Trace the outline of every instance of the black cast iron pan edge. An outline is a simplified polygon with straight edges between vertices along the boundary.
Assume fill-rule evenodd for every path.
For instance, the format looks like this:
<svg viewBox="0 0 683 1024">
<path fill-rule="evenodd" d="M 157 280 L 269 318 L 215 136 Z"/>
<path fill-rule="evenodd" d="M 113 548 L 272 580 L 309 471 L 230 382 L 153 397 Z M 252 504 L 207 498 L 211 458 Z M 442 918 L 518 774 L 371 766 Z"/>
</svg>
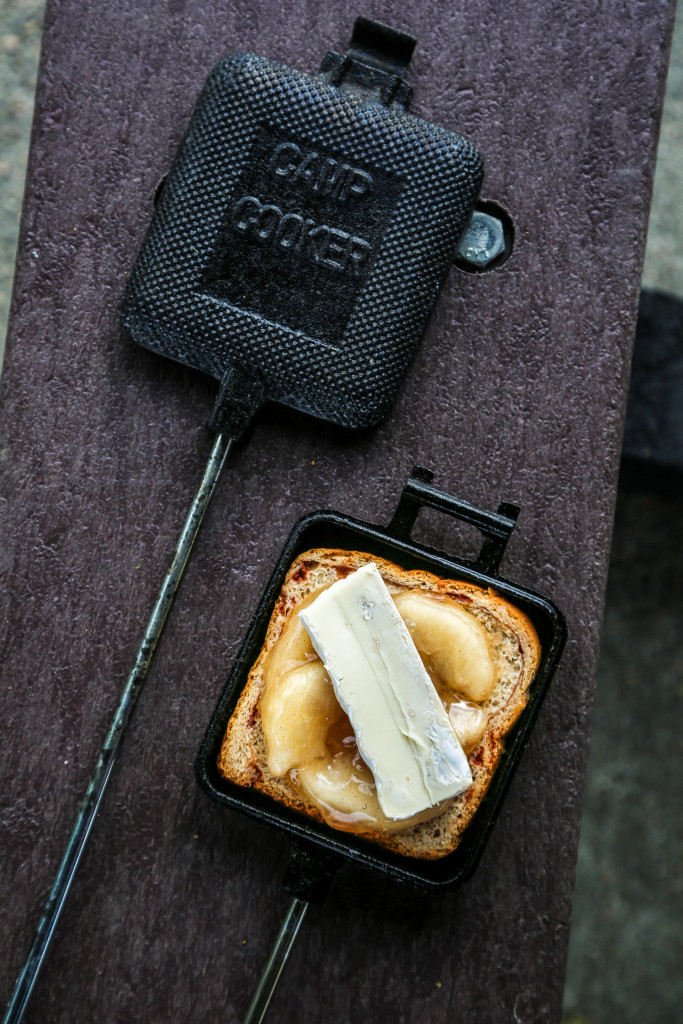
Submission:
<svg viewBox="0 0 683 1024">
<path fill-rule="evenodd" d="M 432 472 L 417 466 L 404 488 L 395 515 L 386 528 L 333 511 L 317 511 L 302 518 L 294 526 L 246 634 L 195 761 L 195 769 L 199 782 L 213 799 L 287 833 L 293 842 L 293 855 L 283 888 L 305 900 L 323 895 L 337 867 L 350 860 L 421 887 L 456 887 L 472 874 L 499 813 L 500 807 L 563 649 L 567 634 L 564 616 L 551 601 L 498 575 L 498 568 L 520 509 L 504 502 L 495 513 L 481 510 L 431 486 Z M 225 729 L 253 664 L 262 646 L 270 617 L 289 567 L 298 554 L 317 546 L 366 551 L 395 562 L 406 569 L 421 568 L 446 578 L 454 577 L 493 589 L 526 612 L 536 628 L 541 644 L 541 659 L 526 707 L 506 738 L 505 749 L 487 791 L 456 850 L 442 859 L 427 861 L 400 855 L 348 833 L 343 833 L 289 809 L 259 792 L 224 780 L 217 771 L 217 760 Z M 480 554 L 474 561 L 459 559 L 411 540 L 410 532 L 420 508 L 426 505 L 478 527 L 485 538 Z"/>
</svg>

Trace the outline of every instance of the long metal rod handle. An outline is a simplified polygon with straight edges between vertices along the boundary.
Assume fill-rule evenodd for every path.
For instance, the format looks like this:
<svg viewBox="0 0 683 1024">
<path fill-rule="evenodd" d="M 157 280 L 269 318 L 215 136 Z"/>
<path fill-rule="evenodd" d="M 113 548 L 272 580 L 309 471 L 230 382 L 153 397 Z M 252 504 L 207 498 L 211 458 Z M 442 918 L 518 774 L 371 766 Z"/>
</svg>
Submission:
<svg viewBox="0 0 683 1024">
<path fill-rule="evenodd" d="M 163 631 L 168 614 L 204 516 L 232 443 L 226 435 L 220 434 L 216 438 L 203 477 L 177 544 L 171 565 L 166 575 L 125 687 L 82 803 L 71 835 L 42 914 L 31 949 L 15 987 L 3 1024 L 19 1024 L 26 1008 L 92 827 L 138 696 L 146 677 L 158 641 Z"/>
<path fill-rule="evenodd" d="M 244 1024 L 261 1024 L 267 1012 L 269 1005 L 309 904 L 298 898 L 293 898 L 286 916 L 244 1020 Z"/>
</svg>

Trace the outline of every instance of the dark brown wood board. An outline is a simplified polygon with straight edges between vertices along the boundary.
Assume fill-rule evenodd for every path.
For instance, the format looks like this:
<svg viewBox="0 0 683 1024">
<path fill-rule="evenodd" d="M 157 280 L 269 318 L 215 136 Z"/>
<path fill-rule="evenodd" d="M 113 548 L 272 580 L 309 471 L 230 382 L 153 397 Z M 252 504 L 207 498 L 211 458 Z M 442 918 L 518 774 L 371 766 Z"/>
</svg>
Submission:
<svg viewBox="0 0 683 1024">
<path fill-rule="evenodd" d="M 309 913 L 275 998 L 271 1019 L 286 1022 L 557 1022 L 560 1014 L 589 722 L 630 359 L 674 4 L 471 0 L 368 3 L 234 0 L 111 0 L 106 4 L 49 2 L 1 398 L 0 613 L 3 742 L 0 751 L 0 1001 L 8 1000 L 208 451 L 206 428 L 216 384 L 137 348 L 119 327 L 117 306 L 154 200 L 209 67 L 227 51 L 250 50 L 312 72 L 326 49 L 344 48 L 357 13 L 378 18 L 419 36 L 410 79 L 415 88 L 412 112 L 473 138 L 487 161 L 484 194 L 511 210 L 518 231 L 514 256 L 488 276 L 451 272 L 393 415 L 375 432 L 353 436 L 274 407 L 262 413 L 247 443 L 232 455 L 201 535 L 26 1020 L 55 1022 L 240 1022 L 287 904 L 278 889 L 288 852 L 280 836 L 211 803 L 196 785 L 191 764 L 228 669 L 292 523 L 306 511 L 329 506 L 385 522 L 414 463 L 434 468 L 436 485 L 487 508 L 507 499 L 523 506 L 503 572 L 555 599 L 568 618 L 570 642 L 479 869 L 464 890 L 427 896 L 351 868 L 341 872 L 325 904 Z M 437 546 L 467 551 L 473 539 L 435 515 L 423 516 L 419 535 Z"/>
</svg>

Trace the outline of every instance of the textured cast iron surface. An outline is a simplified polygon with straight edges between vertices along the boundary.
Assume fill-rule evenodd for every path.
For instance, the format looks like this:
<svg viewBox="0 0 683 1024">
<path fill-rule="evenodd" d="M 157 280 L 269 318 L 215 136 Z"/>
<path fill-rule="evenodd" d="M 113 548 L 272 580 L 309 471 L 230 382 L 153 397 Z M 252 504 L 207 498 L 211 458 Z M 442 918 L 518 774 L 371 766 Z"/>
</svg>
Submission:
<svg viewBox="0 0 683 1024">
<path fill-rule="evenodd" d="M 373 425 L 386 415 L 420 337 L 481 186 L 482 163 L 474 147 L 459 136 L 407 114 L 401 107 L 368 103 L 321 80 L 249 53 L 223 59 L 212 71 L 167 182 L 125 297 L 124 320 L 138 342 L 220 378 L 234 366 L 264 380 L 265 396 L 352 428 Z"/>
<path fill-rule="evenodd" d="M 294 520 L 314 508 L 335 507 L 361 518 L 387 522 L 413 464 L 438 467 L 435 485 L 489 509 L 505 498 L 523 507 L 501 571 L 552 598 L 567 615 L 570 639 L 478 871 L 462 890 L 444 897 L 416 893 L 351 868 L 338 875 L 326 904 L 308 914 L 272 1006 L 273 1019 L 284 1022 L 551 1021 L 559 1020 L 590 708 L 629 365 L 672 11 L 670 4 L 471 0 L 455 4 L 377 0 L 365 12 L 420 36 L 411 69 L 412 113 L 472 138 L 487 163 L 486 193 L 515 213 L 516 251 L 500 270 L 487 275 L 450 274 L 392 414 L 374 433 L 356 437 L 282 409 L 263 410 L 250 439 L 227 466 L 135 718 L 27 1021 L 240 1022 L 287 903 L 277 892 L 288 852 L 273 832 L 213 804 L 196 784 L 191 763 L 242 636 Z M 48 10 L 0 416 L 2 470 L 0 624 L 2 744 L 0 748 L 0 999 L 10 992 L 211 444 L 203 428 L 216 389 L 211 380 L 145 351 L 122 334 L 116 309 L 151 215 L 155 187 L 168 168 L 210 66 L 241 48 L 310 72 L 326 49 L 343 49 L 359 8 L 347 2 L 301 2 L 116 0 L 96 5 L 54 0 Z M 467 551 L 468 534 L 426 511 L 417 522 L 415 535 L 447 550 Z"/>
</svg>

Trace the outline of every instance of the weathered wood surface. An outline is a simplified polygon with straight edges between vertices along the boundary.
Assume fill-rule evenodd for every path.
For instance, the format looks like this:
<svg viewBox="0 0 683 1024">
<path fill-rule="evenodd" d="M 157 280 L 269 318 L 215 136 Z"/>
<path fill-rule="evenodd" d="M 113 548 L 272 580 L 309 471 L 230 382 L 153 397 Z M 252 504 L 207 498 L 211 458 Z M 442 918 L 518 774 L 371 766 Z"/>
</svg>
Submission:
<svg viewBox="0 0 683 1024">
<path fill-rule="evenodd" d="M 278 1021 L 557 1021 L 560 1011 L 590 709 L 633 331 L 673 8 L 669 3 L 440 2 L 384 0 L 363 10 L 420 37 L 412 70 L 413 112 L 471 136 L 487 159 L 485 194 L 512 210 L 517 226 L 516 254 L 499 272 L 477 277 L 452 271 L 393 416 L 373 435 L 356 438 L 274 408 L 266 412 L 226 469 L 26 1020 L 159 1022 L 240 1021 L 286 905 L 278 890 L 287 844 L 274 833 L 210 804 L 193 779 L 192 760 L 240 639 L 292 522 L 309 509 L 334 506 L 381 522 L 389 517 L 402 483 L 416 461 L 437 470 L 436 483 L 486 507 L 510 499 L 524 508 L 505 563 L 508 573 L 554 598 L 568 616 L 571 641 L 477 875 L 460 893 L 426 897 L 350 868 L 339 876 L 325 905 L 309 913 L 271 1014 Z M 95 5 L 53 0 L 48 8 L 2 397 L 2 748 L 0 1001 L 11 991 L 208 449 L 204 427 L 216 385 L 135 347 L 119 328 L 116 306 L 151 211 L 154 189 L 169 164 L 207 70 L 223 53 L 245 48 L 314 71 L 324 50 L 345 45 L 358 7 L 350 3 L 122 0 Z M 436 517 L 425 516 L 422 536 L 454 548 L 460 536 Z"/>
</svg>

